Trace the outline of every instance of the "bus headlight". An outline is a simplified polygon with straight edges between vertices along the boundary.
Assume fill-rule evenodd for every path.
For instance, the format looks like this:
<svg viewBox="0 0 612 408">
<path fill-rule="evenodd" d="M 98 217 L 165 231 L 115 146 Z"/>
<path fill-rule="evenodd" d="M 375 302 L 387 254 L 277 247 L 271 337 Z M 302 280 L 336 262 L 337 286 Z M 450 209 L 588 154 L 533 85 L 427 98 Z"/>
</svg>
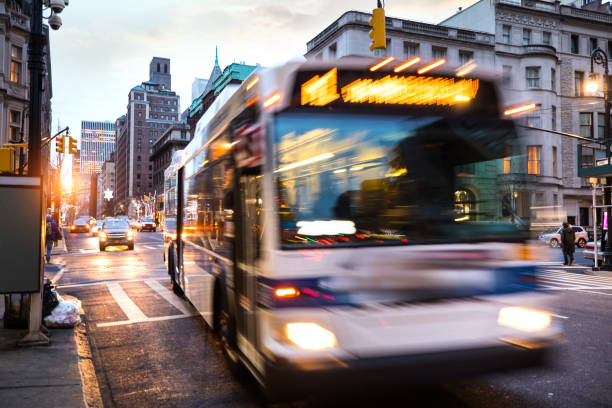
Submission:
<svg viewBox="0 0 612 408">
<path fill-rule="evenodd" d="M 288 339 L 300 348 L 307 350 L 320 350 L 336 347 L 336 337 L 332 332 L 315 323 L 307 322 L 300 322 L 298 323 L 289 323 L 285 325 L 285 333 Z"/>
<path fill-rule="evenodd" d="M 500 310 L 498 317 L 498 324 L 523 331 L 528 332 L 533 332 L 543 330 L 547 328 L 551 325 L 552 318 L 549 312 L 532 309 L 521 307 L 505 307 Z"/>
</svg>

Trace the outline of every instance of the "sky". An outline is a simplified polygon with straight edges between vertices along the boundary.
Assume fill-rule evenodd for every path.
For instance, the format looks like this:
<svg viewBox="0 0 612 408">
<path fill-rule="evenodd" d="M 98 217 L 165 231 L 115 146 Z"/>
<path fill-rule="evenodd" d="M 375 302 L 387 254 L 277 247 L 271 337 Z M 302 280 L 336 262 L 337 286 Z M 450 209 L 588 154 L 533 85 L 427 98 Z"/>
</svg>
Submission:
<svg viewBox="0 0 612 408">
<path fill-rule="evenodd" d="M 370 12 L 376 5 L 376 0 L 110 0 L 100 1 L 86 0 L 72 0 L 61 14 L 63 25 L 58 31 L 52 31 L 50 39 L 53 95 L 52 102 L 53 132 L 59 127 L 69 126 L 73 137 L 79 137 L 81 120 L 114 122 L 116 118 L 126 113 L 129 89 L 148 79 L 150 59 L 154 56 L 171 58 L 172 88 L 181 96 L 181 113 L 191 102 L 191 85 L 195 77 L 208 78 L 214 64 L 215 46 L 219 46 L 219 62 L 221 69 L 234 62 L 272 66 L 302 55 L 306 52 L 306 43 L 346 11 L 351 10 Z M 459 7 L 467 7 L 476 0 L 386 0 L 385 15 L 423 22 L 437 23 L 455 13 Z"/>
</svg>

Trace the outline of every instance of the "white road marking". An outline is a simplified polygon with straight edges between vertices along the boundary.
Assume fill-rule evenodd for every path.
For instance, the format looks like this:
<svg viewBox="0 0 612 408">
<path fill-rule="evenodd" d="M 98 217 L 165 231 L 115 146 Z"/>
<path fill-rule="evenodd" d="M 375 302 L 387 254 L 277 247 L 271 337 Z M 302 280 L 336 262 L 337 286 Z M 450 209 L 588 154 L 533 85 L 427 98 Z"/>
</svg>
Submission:
<svg viewBox="0 0 612 408">
<path fill-rule="evenodd" d="M 555 317 L 563 319 L 568 319 L 568 317 L 566 316 L 564 316 L 556 314 L 552 314 L 553 317 Z"/>
<path fill-rule="evenodd" d="M 55 286 L 56 284 L 63 275 L 66 268 L 65 266 L 51 279 L 51 283 Z"/>
<path fill-rule="evenodd" d="M 146 320 L 138 321 L 130 321 L 132 320 L 124 321 L 120 321 L 104 323 L 99 323 L 95 326 L 100 327 L 109 327 L 116 326 L 133 324 L 151 322 L 170 320 L 176 319 L 187 318 L 197 316 L 197 314 L 190 314 L 188 315 L 183 314 L 179 315 L 175 315 L 147 318 Z"/>
<path fill-rule="evenodd" d="M 147 317 L 130 298 L 126 294 L 121 287 L 119 283 L 114 282 L 112 283 L 108 283 L 106 284 L 110 293 L 130 321 L 135 322 L 147 320 Z"/>
<path fill-rule="evenodd" d="M 173 306 L 179 310 L 185 315 L 191 314 L 183 302 L 173 293 L 165 287 L 161 285 L 158 281 L 154 280 L 145 280 L 145 283 L 153 289 L 169 303 Z"/>
<path fill-rule="evenodd" d="M 73 284 L 57 286 L 58 289 L 66 288 L 83 287 L 99 285 L 104 285 L 110 283 L 109 281 L 100 281 L 96 282 L 90 282 L 77 284 Z M 132 280 L 111 281 L 113 282 L 111 283 L 123 283 L 138 282 L 142 282 L 146 280 L 147 279 L 134 279 Z M 164 280 L 169 279 L 166 277 L 161 277 L 157 278 L 150 278 L 147 280 Z"/>
</svg>

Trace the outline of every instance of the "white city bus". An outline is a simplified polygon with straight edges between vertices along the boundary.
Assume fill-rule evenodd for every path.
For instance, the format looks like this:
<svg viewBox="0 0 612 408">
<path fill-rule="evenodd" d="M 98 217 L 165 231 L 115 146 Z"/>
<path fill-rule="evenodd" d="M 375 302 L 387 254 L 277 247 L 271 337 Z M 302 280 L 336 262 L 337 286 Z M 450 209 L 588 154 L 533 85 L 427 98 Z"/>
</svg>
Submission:
<svg viewBox="0 0 612 408">
<path fill-rule="evenodd" d="M 194 139 L 176 158 L 175 166 L 167 175 L 172 194 L 166 195 L 166 220 L 176 219 L 177 238 L 168 240 L 165 256 L 172 285 L 181 291 L 222 339 L 231 366 L 244 365 L 271 396 L 292 398 L 313 391 L 337 390 L 342 386 L 420 382 L 544 364 L 562 333 L 558 322 L 552 318 L 550 296 L 538 290 L 537 272 L 529 239 L 529 220 L 515 215 L 514 191 L 520 188 L 522 174 L 509 174 L 504 159 L 525 160 L 513 123 L 501 117 L 494 83 L 480 78 L 458 77 L 443 71 L 419 75 L 416 66 L 396 73 L 397 63 L 371 71 L 371 60 L 348 60 L 303 62 L 255 71 L 240 87 L 223 90 L 216 103 L 198 123 Z"/>
</svg>

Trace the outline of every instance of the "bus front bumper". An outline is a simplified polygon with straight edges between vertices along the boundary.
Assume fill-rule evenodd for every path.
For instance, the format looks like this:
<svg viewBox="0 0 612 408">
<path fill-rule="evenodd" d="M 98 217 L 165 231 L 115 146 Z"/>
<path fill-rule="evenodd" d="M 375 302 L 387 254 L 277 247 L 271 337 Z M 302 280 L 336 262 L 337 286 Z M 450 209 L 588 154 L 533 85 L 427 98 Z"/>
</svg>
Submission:
<svg viewBox="0 0 612 408">
<path fill-rule="evenodd" d="M 551 344 L 531 349 L 508 345 L 493 346 L 484 348 L 438 352 L 422 354 L 383 357 L 331 362 L 325 365 L 311 369 L 306 369 L 287 363 L 281 363 L 267 360 L 265 365 L 266 393 L 276 399 L 296 399 L 312 393 L 324 393 L 351 392 L 355 390 L 386 389 L 390 387 L 415 386 L 433 384 L 442 381 L 470 377 L 482 374 L 523 368 L 547 366 L 551 364 L 554 351 Z"/>
</svg>

